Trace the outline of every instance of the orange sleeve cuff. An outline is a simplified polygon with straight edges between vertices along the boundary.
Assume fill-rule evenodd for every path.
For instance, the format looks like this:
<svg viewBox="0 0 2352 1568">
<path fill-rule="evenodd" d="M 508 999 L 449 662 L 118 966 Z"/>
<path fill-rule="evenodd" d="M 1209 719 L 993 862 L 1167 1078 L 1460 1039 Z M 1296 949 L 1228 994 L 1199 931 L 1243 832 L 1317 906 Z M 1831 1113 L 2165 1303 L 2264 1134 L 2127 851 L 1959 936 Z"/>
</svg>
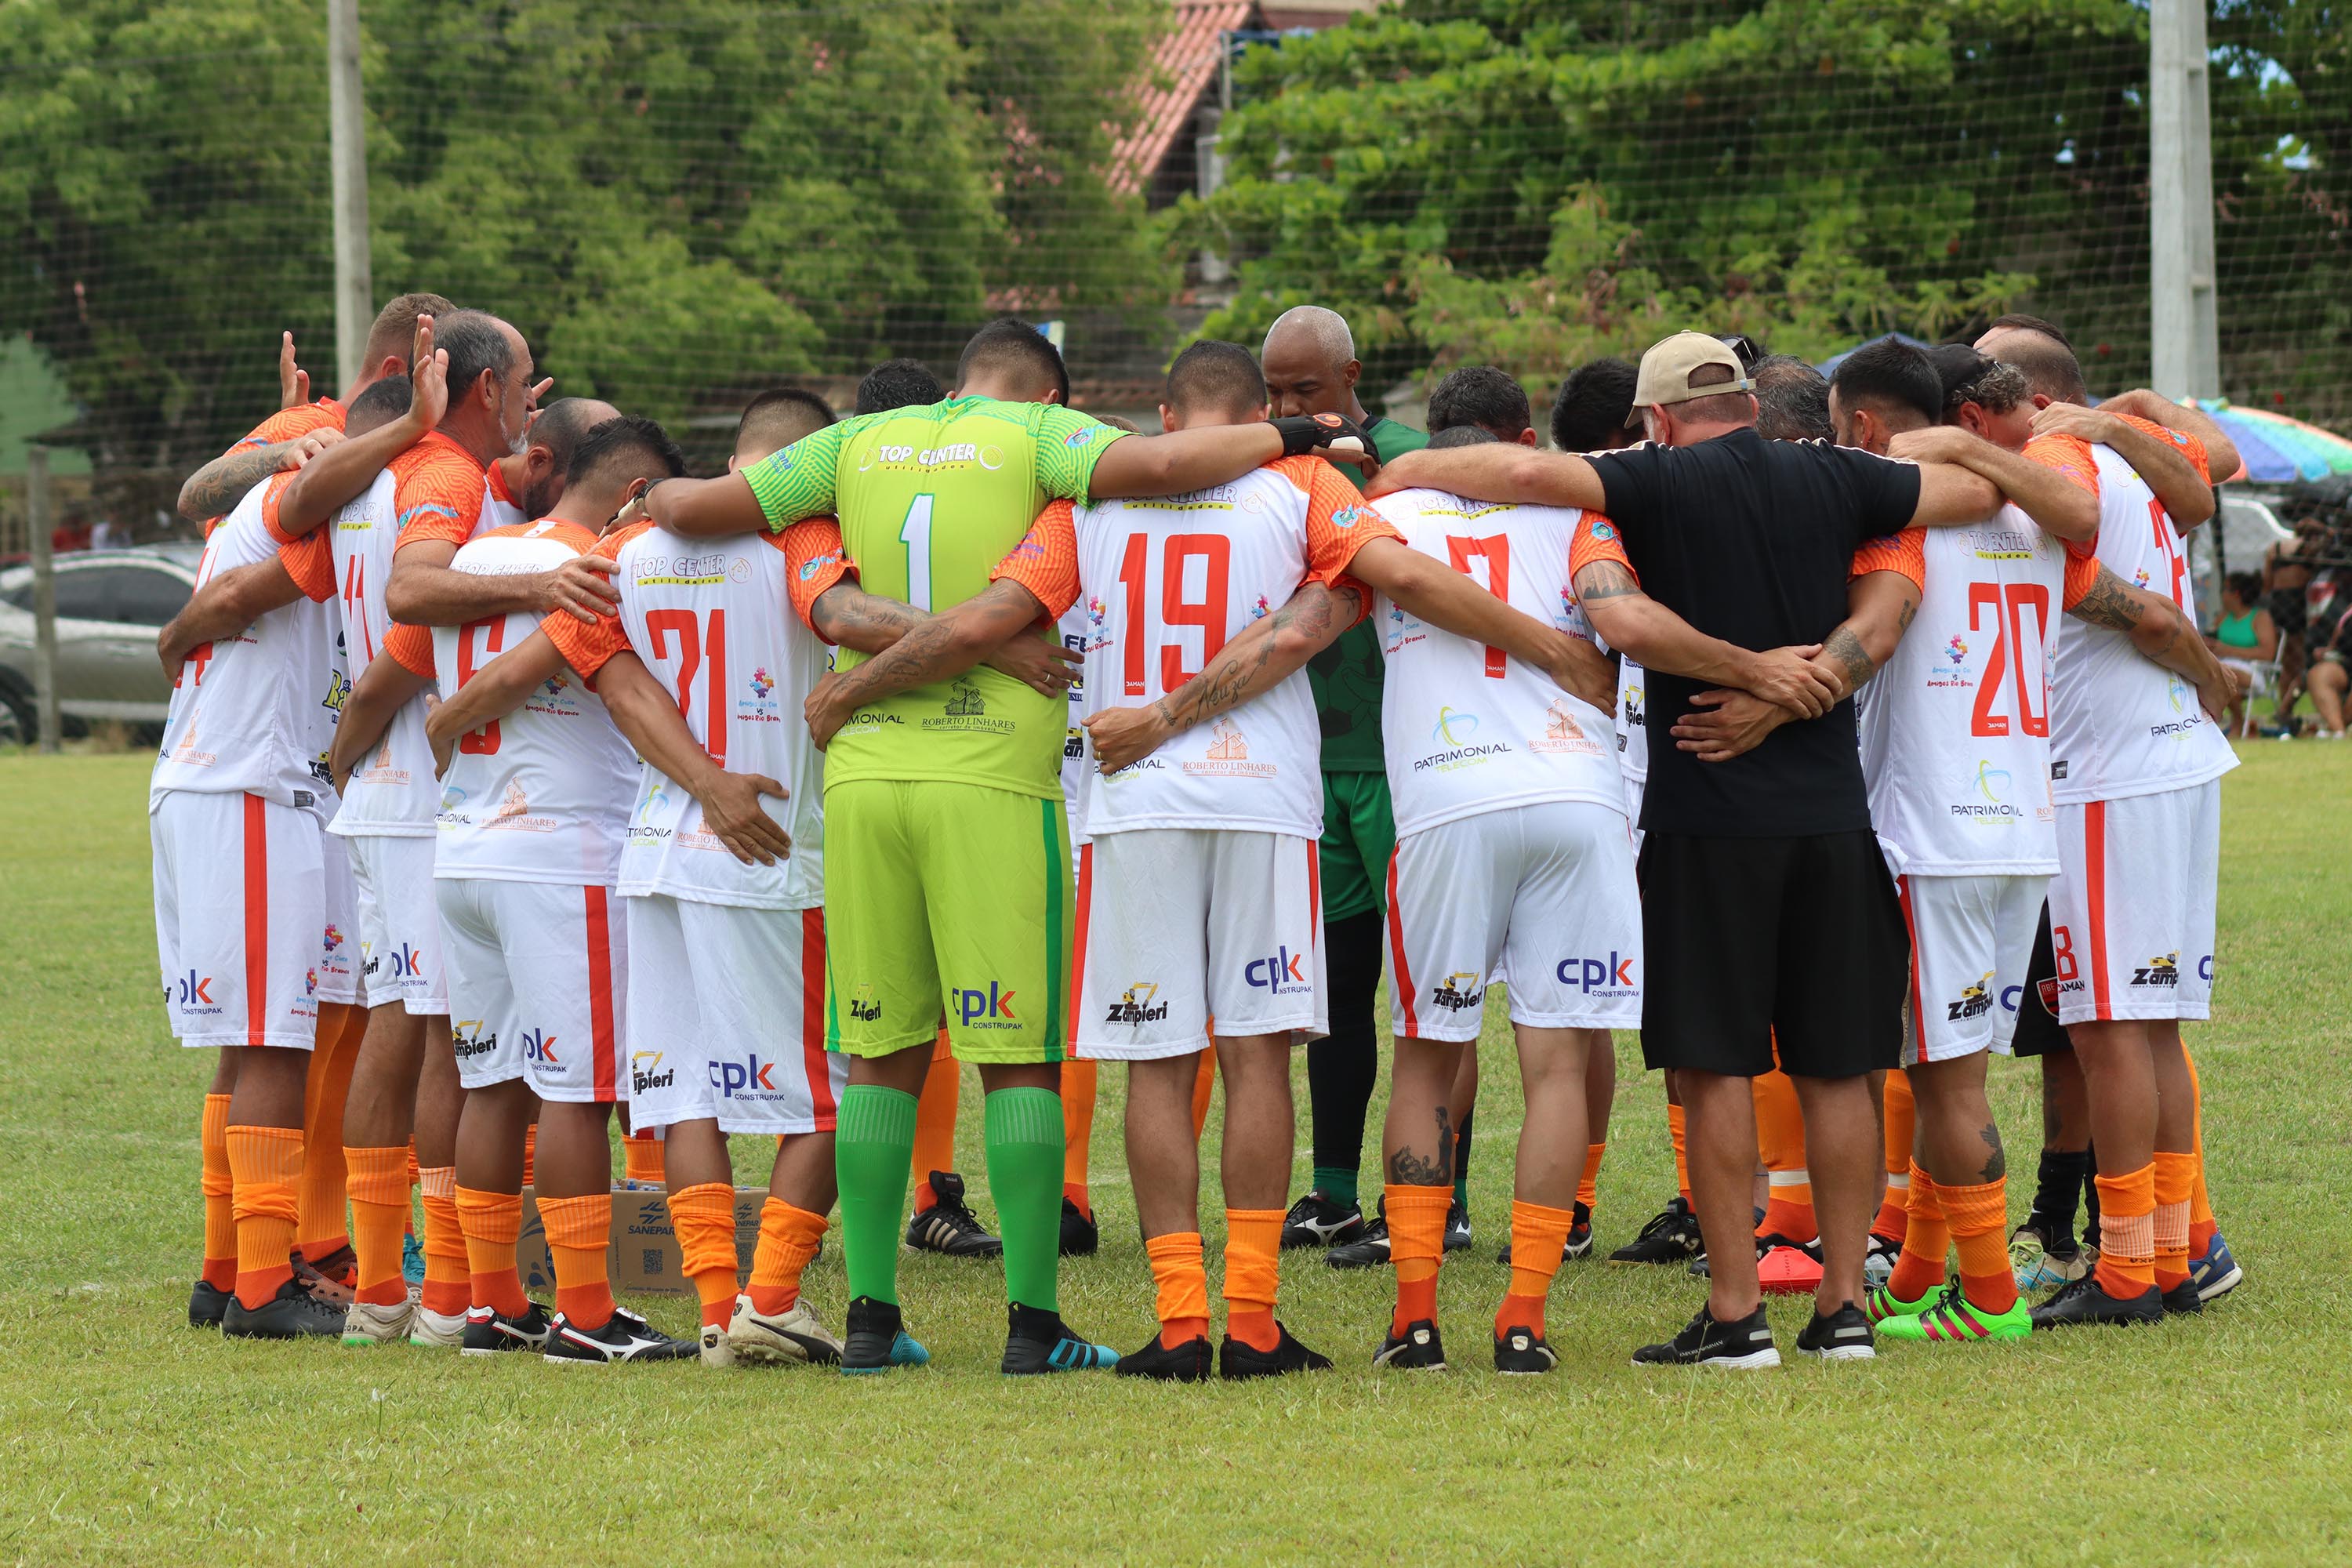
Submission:
<svg viewBox="0 0 2352 1568">
<path fill-rule="evenodd" d="M 571 668 L 593 687 L 594 677 L 607 661 L 629 647 L 619 616 L 601 616 L 592 622 L 583 622 L 567 611 L 559 610 L 547 616 L 540 626 Z"/>
<path fill-rule="evenodd" d="M 1638 574 L 1633 571 L 1615 526 L 1603 513 L 1587 510 L 1580 519 L 1570 542 L 1570 582 L 1588 566 L 1603 562 L 1612 562 L 1623 567 L 1639 583 Z"/>
<path fill-rule="evenodd" d="M 992 571 L 990 581 L 1009 580 L 1021 584 L 1038 599 L 1047 617 L 1057 619 L 1077 599 L 1080 590 L 1072 503 L 1066 500 L 1055 500 L 1042 511 L 1027 534 Z"/>
<path fill-rule="evenodd" d="M 278 558 L 298 587 L 310 602 L 322 603 L 334 598 L 336 590 L 331 546 L 323 533 L 316 533 L 279 546 Z"/>
<path fill-rule="evenodd" d="M 1924 546 L 1925 530 L 1915 528 L 1866 542 L 1852 558 L 1849 581 L 1874 572 L 1890 571 L 1901 574 L 1924 593 L 1925 587 Z"/>
<path fill-rule="evenodd" d="M 436 664 L 431 633 L 427 628 L 404 624 L 394 624 L 385 636 L 382 651 L 413 674 L 430 679 L 436 674 Z"/>
<path fill-rule="evenodd" d="M 814 633 L 829 643 L 811 619 L 814 604 L 824 593 L 852 574 L 836 519 L 826 515 L 791 524 L 775 539 L 786 560 L 789 601 L 796 616 Z"/>
<path fill-rule="evenodd" d="M 2080 604 L 2098 580 L 2102 568 L 2095 554 L 2076 554 L 2070 549 L 2064 556 L 2064 573 L 2062 590 L 2062 609 L 2071 610 Z"/>
<path fill-rule="evenodd" d="M 2037 437 L 2023 448 L 2022 456 L 2066 477 L 2095 498 L 2100 492 L 2095 459 L 2089 444 L 2077 437 L 2061 435 Z"/>
</svg>

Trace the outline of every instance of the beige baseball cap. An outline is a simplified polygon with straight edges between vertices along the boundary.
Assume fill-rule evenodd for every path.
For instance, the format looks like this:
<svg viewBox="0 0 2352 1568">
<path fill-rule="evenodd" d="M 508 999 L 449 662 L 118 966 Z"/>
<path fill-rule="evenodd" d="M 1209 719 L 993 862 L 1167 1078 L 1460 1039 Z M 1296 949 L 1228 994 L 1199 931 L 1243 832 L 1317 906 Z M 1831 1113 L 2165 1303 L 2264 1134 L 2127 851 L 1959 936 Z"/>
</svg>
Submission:
<svg viewBox="0 0 2352 1568">
<path fill-rule="evenodd" d="M 1642 407 L 1669 405 L 1708 396 L 1753 391 L 1755 385 L 1734 350 L 1723 342 L 1702 332 L 1683 331 L 1651 345 L 1641 359 L 1629 427 L 1640 425 Z M 1691 386 L 1691 374 L 1703 365 L 1723 365 L 1731 372 L 1731 380 Z"/>
</svg>

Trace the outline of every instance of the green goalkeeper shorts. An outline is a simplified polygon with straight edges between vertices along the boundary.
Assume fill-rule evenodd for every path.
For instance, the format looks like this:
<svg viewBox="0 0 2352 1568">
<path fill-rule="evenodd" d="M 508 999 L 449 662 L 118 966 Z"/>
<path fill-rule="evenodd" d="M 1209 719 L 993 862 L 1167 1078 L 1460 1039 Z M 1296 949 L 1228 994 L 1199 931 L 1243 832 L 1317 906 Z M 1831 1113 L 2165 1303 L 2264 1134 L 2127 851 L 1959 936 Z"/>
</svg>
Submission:
<svg viewBox="0 0 2352 1568">
<path fill-rule="evenodd" d="M 1385 878 L 1396 841 L 1388 777 L 1381 772 L 1328 772 L 1324 773 L 1324 829 L 1319 856 L 1324 921 L 1329 922 L 1367 912 L 1385 910 Z"/>
<path fill-rule="evenodd" d="M 872 1058 L 932 1043 L 943 1017 L 955 1058 L 968 1062 L 1027 1065 L 1058 1062 L 1066 1058 L 1074 896 L 1066 815 L 1062 803 L 982 785 L 926 781 L 855 780 L 826 790 L 824 847 L 829 981 L 827 1043 L 830 1049 Z"/>
</svg>

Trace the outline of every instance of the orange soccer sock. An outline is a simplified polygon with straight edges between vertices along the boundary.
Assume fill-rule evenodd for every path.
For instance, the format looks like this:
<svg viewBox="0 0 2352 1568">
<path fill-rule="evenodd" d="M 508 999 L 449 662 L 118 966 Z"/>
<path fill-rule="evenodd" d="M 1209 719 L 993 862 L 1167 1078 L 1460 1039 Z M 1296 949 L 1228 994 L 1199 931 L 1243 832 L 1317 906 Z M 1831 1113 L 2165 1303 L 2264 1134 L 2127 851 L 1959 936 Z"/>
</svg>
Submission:
<svg viewBox="0 0 2352 1568">
<path fill-rule="evenodd" d="M 204 1100 L 200 1128 L 201 1188 L 204 1203 L 204 1243 L 201 1273 L 205 1281 L 224 1291 L 235 1289 L 237 1268 L 237 1237 L 232 1201 L 234 1184 L 226 1142 L 231 1096 L 207 1093 Z"/>
<path fill-rule="evenodd" d="M 313 1265 L 351 1243 L 346 1219 L 347 1172 L 343 1151 L 343 1116 L 353 1068 L 367 1020 L 366 1011 L 355 1005 L 323 1004 L 320 1007 L 314 1047 L 306 1075 L 304 1117 L 305 1163 L 299 1195 L 297 1247 Z"/>
<path fill-rule="evenodd" d="M 2192 1143 L 2196 1163 L 2195 1175 L 2189 1196 L 2189 1257 L 2202 1257 L 2209 1249 L 2218 1226 L 2210 1205 L 2206 1176 L 2205 1145 L 2202 1134 L 2201 1084 L 2194 1060 L 2184 1045 L 2183 1051 L 2195 1103 L 2192 1130 Z"/>
<path fill-rule="evenodd" d="M 572 1326 L 592 1332 L 609 1322 L 616 1305 L 609 1286 L 607 1250 L 611 1228 L 612 1197 L 608 1191 L 562 1198 L 541 1196 L 537 1201 L 556 1275 L 556 1308 Z"/>
<path fill-rule="evenodd" d="M 1906 1073 L 1899 1068 L 1886 1072 L 1882 1099 L 1885 1165 L 1887 1185 L 1880 1208 L 1870 1227 L 1873 1235 L 1898 1242 L 1904 1238 L 1908 1212 L 1907 1191 L 1916 1126 L 1916 1097 Z"/>
<path fill-rule="evenodd" d="M 247 1310 L 257 1309 L 270 1300 L 292 1276 L 290 1257 L 299 1212 L 298 1190 L 305 1154 L 300 1129 L 232 1125 L 225 1132 L 233 1182 L 232 1206 L 236 1234 L 237 1268 L 235 1291 Z"/>
<path fill-rule="evenodd" d="M 2015 1305 L 2018 1296 L 2007 1250 L 2005 1176 L 1981 1184 L 1957 1187 L 1938 1185 L 1937 1194 L 1958 1255 L 1961 1292 L 1969 1304 L 1987 1312 L 2006 1312 Z"/>
<path fill-rule="evenodd" d="M 649 1131 L 641 1132 L 634 1131 L 623 1138 L 624 1180 L 639 1187 L 662 1185 L 666 1179 L 664 1144 L 657 1133 Z"/>
<path fill-rule="evenodd" d="M 1760 1159 L 1769 1175 L 1767 1212 L 1755 1229 L 1759 1237 L 1777 1232 L 1794 1243 L 1816 1240 L 1818 1232 L 1806 1157 L 1802 1111 L 1791 1079 L 1779 1069 L 1750 1079 Z"/>
<path fill-rule="evenodd" d="M 754 1310 L 766 1317 L 785 1313 L 799 1300 L 802 1274 L 817 1249 L 827 1225 L 826 1217 L 771 1196 L 763 1203 L 760 1232 L 748 1290 Z"/>
<path fill-rule="evenodd" d="M 535 1120 L 525 1127 L 521 1184 L 526 1188 L 535 1186 L 535 1164 L 537 1123 Z"/>
<path fill-rule="evenodd" d="M 1899 1243 L 1905 1239 L 1907 1228 L 1910 1177 L 1906 1160 L 1906 1169 L 1901 1173 L 1888 1172 L 1881 1206 L 1870 1227 L 1873 1237 Z"/>
<path fill-rule="evenodd" d="M 941 1030 L 935 1043 L 933 1058 L 918 1101 L 916 1127 L 910 1165 L 914 1188 L 913 1209 L 917 1214 L 936 1205 L 938 1198 L 928 1179 L 932 1172 L 955 1172 L 955 1131 L 960 1101 L 961 1067 L 952 1057 L 946 1030 Z"/>
<path fill-rule="evenodd" d="M 1396 1269 L 1397 1295 L 1391 1332 L 1401 1335 L 1415 1321 L 1435 1321 L 1436 1279 L 1441 1263 L 1444 1226 L 1452 1199 L 1451 1187 L 1384 1184 L 1383 1202 L 1391 1234 L 1391 1257 Z"/>
<path fill-rule="evenodd" d="M 1754 1228 L 1758 1237 L 1777 1234 L 1794 1243 L 1818 1240 L 1818 1227 L 1809 1172 L 1801 1167 L 1791 1170 L 1774 1170 L 1768 1172 L 1768 1201 L 1765 1214 Z"/>
<path fill-rule="evenodd" d="M 2094 1181 L 2100 1201 L 2101 1255 L 2094 1276 L 2108 1296 L 2133 1300 L 2155 1286 L 2155 1252 L 2156 1166 L 2153 1163 L 2121 1176 L 2095 1175 Z"/>
<path fill-rule="evenodd" d="M 1588 1218 L 1597 1207 L 1597 1178 L 1603 1161 L 1607 1145 L 1605 1141 L 1588 1144 L 1585 1163 L 1578 1185 L 1575 1201 L 1584 1205 Z"/>
<path fill-rule="evenodd" d="M 731 1319 L 739 1279 L 734 1237 L 733 1190 L 727 1183 L 710 1183 L 690 1186 L 669 1196 L 674 1228 L 681 1251 L 683 1270 L 694 1283 L 700 1304 L 700 1321 L 704 1326 L 724 1325 Z"/>
<path fill-rule="evenodd" d="M 1528 1328 L 1540 1338 L 1546 1331 L 1546 1304 L 1549 1289 L 1560 1264 L 1566 1239 L 1574 1224 L 1574 1212 L 1514 1200 L 1511 1212 L 1511 1282 L 1496 1317 L 1496 1332 L 1498 1337 L 1514 1328 Z"/>
<path fill-rule="evenodd" d="M 1197 1231 L 1165 1235 L 1146 1238 L 1145 1247 L 1156 1289 L 1156 1311 L 1160 1326 L 1158 1342 L 1168 1349 L 1207 1336 L 1210 1325 L 1202 1241 Z"/>
<path fill-rule="evenodd" d="M 443 1316 L 462 1316 L 471 1301 L 467 1248 L 456 1204 L 455 1166 L 421 1167 L 416 1175 L 425 1221 L 422 1244 L 426 1264 L 426 1277 L 421 1291 L 420 1306 Z"/>
<path fill-rule="evenodd" d="M 1196 1142 L 1203 1131 L 1211 1105 L 1216 1073 L 1214 1048 L 1204 1048 L 1200 1054 L 1200 1063 L 1195 1081 L 1192 1108 L 1194 1134 Z"/>
<path fill-rule="evenodd" d="M 1065 1134 L 1064 1196 L 1089 1219 L 1093 1219 L 1088 1182 L 1091 1136 L 1098 1086 L 1098 1066 L 1094 1059 L 1065 1058 L 1060 1074 Z"/>
<path fill-rule="evenodd" d="M 2188 1280 L 2190 1254 L 2190 1202 L 2195 1184 L 2198 1162 L 2194 1153 L 2157 1151 L 2153 1162 L 2153 1269 L 2158 1288 L 2168 1291 Z"/>
<path fill-rule="evenodd" d="M 1938 1184 L 1915 1162 L 1909 1167 L 1907 1224 L 1902 1250 L 1885 1288 L 1899 1301 L 1921 1300 L 1946 1282 L 1950 1234 Z"/>
<path fill-rule="evenodd" d="M 455 1189 L 455 1202 L 467 1252 L 471 1306 L 494 1310 L 502 1316 L 514 1317 L 527 1313 L 530 1307 L 520 1279 L 517 1264 L 517 1245 L 521 1225 L 521 1194 L 481 1191 L 459 1185 Z"/>
<path fill-rule="evenodd" d="M 401 1146 L 344 1149 L 352 1217 L 352 1242 L 357 1259 L 356 1277 L 357 1300 L 373 1305 L 392 1305 L 405 1300 L 406 1286 L 403 1272 L 404 1240 L 410 1215 L 407 1151 Z"/>
<path fill-rule="evenodd" d="M 1679 1104 L 1671 1102 L 1665 1107 L 1674 1161 L 1678 1194 L 1686 1206 L 1692 1201 L 1686 1151 L 1686 1120 L 1685 1108 Z"/>
<path fill-rule="evenodd" d="M 1279 1334 L 1275 1317 L 1277 1290 L 1280 1234 L 1285 1215 L 1283 1211 L 1226 1209 L 1227 1238 L 1224 1253 L 1223 1295 L 1227 1308 L 1227 1332 L 1229 1337 L 1261 1352 L 1271 1352 L 1279 1346 Z"/>
</svg>

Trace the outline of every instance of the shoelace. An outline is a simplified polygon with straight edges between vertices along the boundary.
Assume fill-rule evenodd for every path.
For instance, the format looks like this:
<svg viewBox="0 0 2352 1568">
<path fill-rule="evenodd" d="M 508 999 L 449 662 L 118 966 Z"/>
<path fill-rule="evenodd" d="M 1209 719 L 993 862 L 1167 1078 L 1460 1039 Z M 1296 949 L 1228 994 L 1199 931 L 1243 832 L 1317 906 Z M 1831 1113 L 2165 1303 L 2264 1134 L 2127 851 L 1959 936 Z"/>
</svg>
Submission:
<svg viewBox="0 0 2352 1568">
<path fill-rule="evenodd" d="M 945 1223 L 955 1235 L 985 1234 L 984 1229 L 973 1213 L 961 1201 L 942 1199 L 934 1208 L 935 1223 Z"/>
<path fill-rule="evenodd" d="M 1669 1208 L 1661 1212 L 1643 1226 L 1637 1236 L 1637 1240 L 1654 1239 L 1678 1228 L 1681 1221 L 1681 1216 Z"/>
</svg>

